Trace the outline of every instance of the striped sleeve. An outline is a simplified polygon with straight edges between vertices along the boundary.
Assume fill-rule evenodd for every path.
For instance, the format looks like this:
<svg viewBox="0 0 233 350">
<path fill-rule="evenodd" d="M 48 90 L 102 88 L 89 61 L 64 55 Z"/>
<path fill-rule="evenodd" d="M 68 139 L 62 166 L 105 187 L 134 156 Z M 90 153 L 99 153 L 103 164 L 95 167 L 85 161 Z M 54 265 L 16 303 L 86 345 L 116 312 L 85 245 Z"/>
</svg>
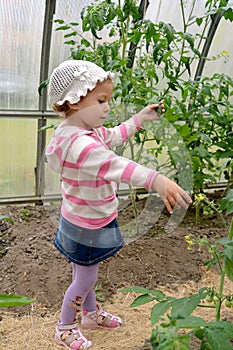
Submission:
<svg viewBox="0 0 233 350">
<path fill-rule="evenodd" d="M 79 150 L 79 155 L 77 161 L 76 159 L 76 164 L 72 164 L 83 173 L 107 181 L 121 182 L 125 183 L 130 184 L 136 187 L 143 187 L 150 191 L 152 190 L 152 185 L 155 178 L 158 173 L 154 170 L 145 167 L 139 164 L 124 157 L 119 156 L 110 150 L 106 149 L 103 145 L 93 141 L 82 148 L 81 153 Z M 72 148 L 72 153 L 75 154 L 76 152 L 76 146 L 80 151 L 80 144 L 74 144 Z M 69 165 L 66 161 L 65 165 L 66 169 Z"/>
<path fill-rule="evenodd" d="M 112 128 L 107 128 L 103 127 L 103 126 L 97 129 L 97 131 L 100 135 L 101 137 L 109 148 L 122 145 L 125 142 L 138 131 L 142 129 L 142 127 L 139 122 L 138 119 L 137 115 L 134 115 L 133 117 L 119 125 Z"/>
</svg>

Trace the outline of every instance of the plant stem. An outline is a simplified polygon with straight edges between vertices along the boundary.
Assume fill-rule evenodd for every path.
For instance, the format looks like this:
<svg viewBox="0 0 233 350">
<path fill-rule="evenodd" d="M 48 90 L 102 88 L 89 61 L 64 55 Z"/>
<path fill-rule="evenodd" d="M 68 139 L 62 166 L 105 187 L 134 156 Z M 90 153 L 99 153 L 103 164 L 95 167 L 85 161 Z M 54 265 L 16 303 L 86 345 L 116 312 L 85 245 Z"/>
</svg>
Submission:
<svg viewBox="0 0 233 350">
<path fill-rule="evenodd" d="M 221 277 L 220 281 L 219 290 L 218 295 L 219 293 L 220 298 L 216 306 L 216 321 L 220 321 L 220 315 L 222 302 L 221 297 L 223 290 L 225 278 L 225 271 L 226 257 L 224 260 L 224 266 L 221 273 Z"/>
<path fill-rule="evenodd" d="M 220 321 L 220 315 L 222 302 L 221 298 L 223 291 L 226 273 L 225 271 L 226 261 L 226 256 L 224 259 L 223 267 L 221 267 L 220 263 L 219 263 L 221 274 L 219 289 L 218 293 L 220 298 L 216 306 L 216 321 Z M 205 202 L 212 208 L 212 209 L 218 213 L 220 217 L 224 227 L 228 233 L 228 238 L 231 239 L 232 239 L 233 233 L 229 229 L 227 225 L 223 215 L 221 211 L 212 203 L 208 201 Z M 233 224 L 231 222 L 231 228 Z"/>
<path fill-rule="evenodd" d="M 229 235 L 228 236 L 229 240 L 232 240 L 233 238 L 233 220 L 232 218 L 229 231 Z"/>
<path fill-rule="evenodd" d="M 229 229 L 227 225 L 223 215 L 221 211 L 217 208 L 216 207 L 213 203 L 208 200 L 205 200 L 205 203 L 210 206 L 210 208 L 214 210 L 219 215 L 224 227 L 225 228 L 228 233 L 229 231 Z"/>
<path fill-rule="evenodd" d="M 200 224 L 200 205 L 199 203 L 196 207 L 196 225 L 199 226 Z"/>
</svg>

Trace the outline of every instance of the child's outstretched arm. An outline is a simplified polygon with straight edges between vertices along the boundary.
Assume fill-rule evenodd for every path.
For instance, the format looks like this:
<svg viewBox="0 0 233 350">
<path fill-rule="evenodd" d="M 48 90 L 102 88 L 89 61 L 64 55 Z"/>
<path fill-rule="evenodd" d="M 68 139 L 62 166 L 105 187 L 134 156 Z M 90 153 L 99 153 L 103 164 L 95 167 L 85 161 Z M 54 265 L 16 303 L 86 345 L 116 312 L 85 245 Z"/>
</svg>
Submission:
<svg viewBox="0 0 233 350">
<path fill-rule="evenodd" d="M 165 111 L 165 108 L 163 103 L 162 101 L 157 104 L 153 104 L 148 106 L 144 108 L 138 113 L 137 114 L 138 121 L 141 126 L 142 126 L 145 121 L 149 121 L 158 120 L 160 119 L 160 116 L 157 111 L 158 108 L 161 108 L 162 115 L 164 115 Z"/>
<path fill-rule="evenodd" d="M 173 181 L 166 177 L 160 174 L 158 174 L 155 178 L 152 185 L 153 190 L 155 190 L 160 196 L 164 202 L 169 213 L 172 214 L 173 210 L 172 208 L 178 208 L 182 207 L 186 209 L 188 208 L 188 207 L 192 202 L 192 200 L 186 191 L 185 191 L 178 185 Z"/>
<path fill-rule="evenodd" d="M 131 118 L 119 125 L 112 128 L 101 127 L 97 129 L 101 136 L 105 141 L 105 142 L 110 148 L 114 146 L 120 146 L 125 142 L 139 130 L 143 129 L 143 123 L 146 121 L 160 120 L 160 117 L 156 110 L 160 106 L 163 115 L 165 111 L 163 102 L 159 102 L 159 104 L 153 104 L 148 106 L 144 108 L 138 113 Z"/>
</svg>

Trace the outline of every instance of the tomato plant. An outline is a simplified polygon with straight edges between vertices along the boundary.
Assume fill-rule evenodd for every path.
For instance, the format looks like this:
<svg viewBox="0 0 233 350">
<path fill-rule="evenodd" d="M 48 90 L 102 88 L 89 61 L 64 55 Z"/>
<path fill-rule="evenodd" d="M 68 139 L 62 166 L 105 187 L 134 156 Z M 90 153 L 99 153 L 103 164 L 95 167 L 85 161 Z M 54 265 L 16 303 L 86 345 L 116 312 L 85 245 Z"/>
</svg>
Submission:
<svg viewBox="0 0 233 350">
<path fill-rule="evenodd" d="M 230 223 L 229 227 L 224 219 L 223 210 L 227 216 L 233 214 L 233 190 L 230 190 L 218 205 L 209 200 L 205 195 L 201 194 L 198 199 L 206 202 L 204 203 L 219 214 L 227 234 L 225 238 L 218 239 L 213 243 L 209 242 L 207 237 L 196 238 L 195 236 L 189 235 L 185 237 L 188 244 L 191 249 L 194 244 L 198 244 L 200 249 L 205 245 L 212 256 L 213 257 L 204 264 L 210 268 L 217 266 L 221 276 L 218 291 L 214 288 L 202 287 L 196 294 L 192 294 L 186 297 L 178 298 L 167 296 L 162 292 L 158 290 L 150 290 L 145 288 L 135 287 L 122 289 L 121 291 L 131 291 L 141 294 L 132 302 L 131 307 L 137 307 L 146 303 L 154 301 L 156 302 L 151 311 L 151 324 L 156 325 L 160 320 L 160 324 L 153 329 L 150 341 L 153 349 L 160 350 L 164 349 L 169 350 L 181 349 L 186 350 L 190 349 L 190 339 L 191 335 L 197 337 L 201 342 L 200 349 L 224 350 L 228 350 L 232 349 L 231 341 L 233 338 L 233 323 L 221 320 L 221 309 L 223 304 L 230 308 L 233 308 L 233 294 L 224 294 L 223 291 L 226 277 L 233 282 L 233 218 Z M 206 322 L 202 318 L 191 315 L 198 307 L 213 308 L 216 312 L 215 321 Z"/>
<path fill-rule="evenodd" d="M 104 0 L 83 8 L 81 16 L 81 23 L 74 22 L 67 23 L 62 19 L 55 19 L 57 26 L 56 31 L 64 31 L 64 44 L 70 46 L 70 57 L 74 59 L 83 59 L 92 61 L 116 73 L 115 88 L 112 104 L 112 112 L 107 125 L 111 126 L 120 123 L 149 103 L 164 100 L 166 109 L 165 118 L 167 122 L 161 124 L 163 129 L 167 129 L 171 133 L 170 124 L 175 128 L 187 150 L 188 154 L 184 156 L 181 143 L 177 143 L 170 133 L 170 142 L 168 142 L 168 132 L 164 134 L 156 123 L 145 128 L 144 134 L 137 134 L 126 146 L 131 153 L 131 158 L 146 164 L 150 163 L 162 172 L 171 176 L 189 191 L 193 187 L 195 193 L 199 193 L 207 183 L 216 183 L 221 177 L 230 182 L 232 178 L 233 163 L 231 159 L 233 155 L 232 131 L 233 105 L 232 101 L 233 89 L 233 81 L 231 77 L 224 74 L 214 73 L 212 77 L 196 77 L 193 62 L 198 61 L 204 62 L 207 58 L 202 56 L 201 49 L 207 40 L 208 34 L 208 27 L 212 19 L 219 15 L 229 21 L 233 21 L 233 11 L 227 0 L 206 0 L 206 13 L 199 17 L 195 17 L 194 13 L 197 1 L 193 0 L 189 13 L 185 13 L 185 1 L 180 1 L 180 10 L 182 14 L 182 31 L 176 29 L 172 24 L 163 22 L 155 23 L 143 17 L 143 12 L 140 8 L 138 0 L 128 0 L 122 1 Z M 228 59 L 229 55 L 228 50 L 224 50 L 212 59 Z M 156 160 L 162 152 L 167 153 L 167 159 L 160 165 Z M 200 33 L 193 34 L 192 26 L 200 25 Z M 189 180 L 184 183 L 180 172 L 184 172 Z M 186 166 L 191 168 L 188 172 L 184 170 L 183 158 Z M 124 152 L 125 148 L 121 148 L 118 152 Z"/>
</svg>

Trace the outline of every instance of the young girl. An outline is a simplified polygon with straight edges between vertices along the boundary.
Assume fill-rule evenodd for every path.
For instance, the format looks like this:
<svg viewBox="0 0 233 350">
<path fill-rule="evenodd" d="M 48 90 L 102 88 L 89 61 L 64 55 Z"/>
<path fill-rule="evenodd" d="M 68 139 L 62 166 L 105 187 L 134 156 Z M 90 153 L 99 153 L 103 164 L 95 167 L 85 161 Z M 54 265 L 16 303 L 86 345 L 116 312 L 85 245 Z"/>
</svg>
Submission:
<svg viewBox="0 0 233 350">
<path fill-rule="evenodd" d="M 105 311 L 96 302 L 94 287 L 97 280 L 99 262 L 111 257 L 125 245 L 116 220 L 118 213 L 118 200 L 116 194 L 116 184 L 122 182 L 139 187 L 143 187 L 150 191 L 156 191 L 162 198 L 168 211 L 172 213 L 172 207 L 180 207 L 187 208 L 191 200 L 187 193 L 174 182 L 155 171 L 115 154 L 110 148 L 121 145 L 139 130 L 145 121 L 151 121 L 159 119 L 155 109 L 160 105 L 164 114 L 164 103 L 150 105 L 142 110 L 127 121 L 116 127 L 108 129 L 102 126 L 110 110 L 109 103 L 112 97 L 113 87 L 112 80 L 113 74 L 88 61 L 68 60 L 55 69 L 51 75 L 49 93 L 51 103 L 55 111 L 63 115 L 64 120 L 55 131 L 46 149 L 46 155 L 50 168 L 59 173 L 61 181 L 62 199 L 61 215 L 59 225 L 54 243 L 58 250 L 72 263 L 73 275 L 73 281 L 65 293 L 59 321 L 56 327 L 55 338 L 56 343 L 73 350 L 88 349 L 93 344 L 83 336 L 78 327 L 76 319 L 77 312 L 81 310 L 81 324 L 83 328 L 91 329 L 96 328 L 115 329 L 123 323 L 120 318 Z"/>
</svg>

